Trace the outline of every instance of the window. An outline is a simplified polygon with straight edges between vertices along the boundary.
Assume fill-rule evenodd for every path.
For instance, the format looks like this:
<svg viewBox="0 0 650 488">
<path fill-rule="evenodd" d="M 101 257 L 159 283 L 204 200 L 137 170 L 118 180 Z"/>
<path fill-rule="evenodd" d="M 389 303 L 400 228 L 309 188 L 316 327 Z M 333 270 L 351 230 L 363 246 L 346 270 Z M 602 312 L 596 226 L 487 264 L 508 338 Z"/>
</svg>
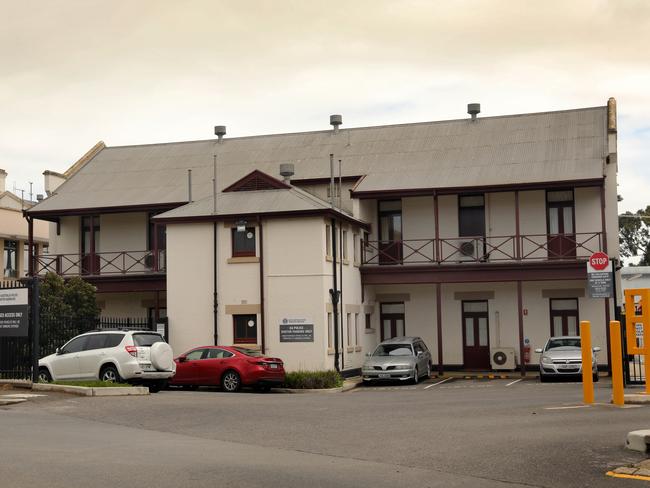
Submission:
<svg viewBox="0 0 650 488">
<path fill-rule="evenodd" d="M 371 314 L 365 314 L 365 327 L 366 329 L 370 329 L 372 328 L 371 319 Z"/>
<path fill-rule="evenodd" d="M 28 276 L 29 264 L 29 245 L 28 243 L 24 243 L 23 248 L 23 276 Z"/>
<path fill-rule="evenodd" d="M 83 350 L 87 340 L 87 336 L 82 336 L 72 340 L 68 343 L 62 348 L 61 353 L 64 354 L 79 352 Z"/>
<path fill-rule="evenodd" d="M 133 335 L 134 345 L 142 347 L 149 347 L 155 343 L 161 342 L 165 342 L 161 335 L 154 333 L 138 333 Z"/>
<path fill-rule="evenodd" d="M 481 237 L 485 236 L 485 216 L 484 195 L 473 195 L 469 196 L 459 196 L 459 237 Z"/>
<path fill-rule="evenodd" d="M 107 334 L 94 334 L 87 337 L 87 341 L 84 350 L 92 350 L 104 348 L 106 347 L 106 342 Z"/>
<path fill-rule="evenodd" d="M 353 259 L 355 264 L 357 264 L 360 262 L 359 253 L 359 237 L 357 233 L 353 234 Z"/>
<path fill-rule="evenodd" d="M 328 349 L 333 349 L 333 314 L 331 313 L 327 313 L 327 331 Z"/>
<path fill-rule="evenodd" d="M 205 349 L 199 349 L 188 352 L 185 357 L 187 361 L 199 360 L 202 359 L 203 355 L 204 355 Z"/>
<path fill-rule="evenodd" d="M 122 341 L 124 337 L 124 334 L 105 334 L 106 340 L 104 347 L 109 348 L 113 347 L 117 347 Z"/>
<path fill-rule="evenodd" d="M 415 354 L 416 356 L 421 353 L 424 354 L 425 351 L 422 345 L 422 343 L 416 342 L 413 347 L 414 347 Z"/>
<path fill-rule="evenodd" d="M 331 227 L 330 225 L 326 225 L 326 231 L 325 235 L 326 245 L 326 256 L 328 257 L 332 257 L 332 248 L 331 231 Z"/>
<path fill-rule="evenodd" d="M 211 348 L 207 350 L 207 354 L 206 359 L 224 359 L 229 358 L 234 356 L 235 355 L 230 352 L 219 348 Z"/>
<path fill-rule="evenodd" d="M 347 235 L 348 234 L 346 230 L 343 230 L 342 233 L 341 241 L 342 253 L 342 259 L 347 261 L 348 257 Z"/>
<path fill-rule="evenodd" d="M 232 228 L 232 256 L 237 257 L 256 256 L 256 251 L 255 228 L 250 227 L 245 229 L 243 232 L 236 229 L 238 228 Z"/>
<path fill-rule="evenodd" d="M 17 277 L 16 259 L 17 245 L 17 241 L 5 240 L 4 243 L 4 277 L 13 278 Z"/>
<path fill-rule="evenodd" d="M 355 312 L 354 317 L 354 330 L 355 342 L 355 346 L 359 346 L 359 329 L 358 331 L 359 323 L 359 314 Z"/>
<path fill-rule="evenodd" d="M 347 345 L 350 346 L 352 345 L 352 314 L 347 312 L 346 316 L 346 320 L 347 340 Z"/>
<path fill-rule="evenodd" d="M 156 246 L 158 250 L 166 250 L 166 226 L 160 223 L 156 224 L 151 219 L 157 214 L 152 212 L 149 216 L 148 237 L 147 235 L 148 245 L 148 250 L 153 250 Z"/>
<path fill-rule="evenodd" d="M 253 344 L 257 343 L 257 316 L 254 314 L 246 314 L 244 315 L 233 315 L 234 329 L 234 343 L 249 343 Z"/>
</svg>

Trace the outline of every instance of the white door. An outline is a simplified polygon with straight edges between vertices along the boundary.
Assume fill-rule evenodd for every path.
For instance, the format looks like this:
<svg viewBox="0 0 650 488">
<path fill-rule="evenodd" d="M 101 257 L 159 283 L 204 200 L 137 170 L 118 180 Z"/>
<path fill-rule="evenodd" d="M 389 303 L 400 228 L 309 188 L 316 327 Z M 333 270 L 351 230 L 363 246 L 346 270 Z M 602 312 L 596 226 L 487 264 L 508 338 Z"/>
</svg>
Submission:
<svg viewBox="0 0 650 488">
<path fill-rule="evenodd" d="M 78 378 L 80 374 L 80 361 L 79 354 L 83 349 L 86 342 L 86 336 L 82 336 L 74 339 L 61 348 L 60 354 L 56 356 L 52 362 L 52 373 L 54 379 L 69 379 Z"/>
<path fill-rule="evenodd" d="M 86 343 L 83 348 L 78 354 L 79 358 L 79 369 L 80 367 L 79 377 L 86 379 L 98 379 L 99 371 L 99 366 L 102 362 L 102 358 L 106 356 L 106 352 L 105 345 L 108 334 L 95 334 L 87 336 Z"/>
</svg>

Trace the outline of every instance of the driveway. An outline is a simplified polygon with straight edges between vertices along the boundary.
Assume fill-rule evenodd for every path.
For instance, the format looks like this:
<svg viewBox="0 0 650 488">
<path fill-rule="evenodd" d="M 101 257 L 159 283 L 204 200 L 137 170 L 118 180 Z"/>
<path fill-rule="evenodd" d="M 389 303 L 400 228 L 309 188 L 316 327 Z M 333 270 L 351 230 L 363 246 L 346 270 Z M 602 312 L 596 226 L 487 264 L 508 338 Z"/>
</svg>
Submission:
<svg viewBox="0 0 650 488">
<path fill-rule="evenodd" d="M 543 487 L 638 486 L 640 482 L 605 477 L 606 470 L 643 458 L 622 448 L 627 431 L 648 427 L 650 412 L 647 407 L 617 409 L 609 405 L 610 385 L 605 379 L 596 385 L 596 406 L 581 406 L 581 385 L 577 383 L 541 384 L 535 381 L 495 380 L 431 380 L 417 385 L 362 387 L 346 393 L 322 394 L 228 394 L 217 391 L 168 391 L 146 397 L 68 398 L 22 404 L 4 408 L 0 414 L 0 428 L 9 447 L 0 468 L 4 487 L 39 485 L 46 479 L 51 486 L 67 486 L 84 478 L 85 486 L 208 486 L 229 483 L 235 486 L 390 486 L 539 486 Z M 101 473 L 110 473 L 111 485 Z"/>
</svg>

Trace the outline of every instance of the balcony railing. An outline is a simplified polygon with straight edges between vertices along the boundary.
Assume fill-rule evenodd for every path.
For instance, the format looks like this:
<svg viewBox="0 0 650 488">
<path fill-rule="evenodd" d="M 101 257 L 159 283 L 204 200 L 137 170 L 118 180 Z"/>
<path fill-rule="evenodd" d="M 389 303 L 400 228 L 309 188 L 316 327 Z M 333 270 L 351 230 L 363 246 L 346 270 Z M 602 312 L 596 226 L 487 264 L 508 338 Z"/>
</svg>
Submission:
<svg viewBox="0 0 650 488">
<path fill-rule="evenodd" d="M 550 235 L 545 234 L 509 236 L 465 237 L 430 239 L 418 239 L 394 241 L 364 241 L 362 248 L 362 265 L 431 264 L 447 264 L 545 261 L 586 259 L 595 252 L 602 250 L 602 232 L 583 233 Z"/>
<path fill-rule="evenodd" d="M 51 271 L 62 276 L 107 276 L 164 273 L 166 269 L 166 253 L 163 249 L 157 252 L 151 251 L 127 251 L 105 252 L 90 254 L 60 254 L 40 255 L 35 257 L 35 273 L 41 275 Z"/>
</svg>

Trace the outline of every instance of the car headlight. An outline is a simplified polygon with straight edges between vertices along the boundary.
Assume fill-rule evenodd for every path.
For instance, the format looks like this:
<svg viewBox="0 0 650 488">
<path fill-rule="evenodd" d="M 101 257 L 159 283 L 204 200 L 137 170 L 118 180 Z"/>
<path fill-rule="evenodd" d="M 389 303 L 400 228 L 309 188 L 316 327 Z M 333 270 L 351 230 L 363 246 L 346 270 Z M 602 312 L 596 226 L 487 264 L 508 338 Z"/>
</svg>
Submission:
<svg viewBox="0 0 650 488">
<path fill-rule="evenodd" d="M 552 359 L 550 357 L 546 356 L 542 356 L 541 361 L 544 364 L 552 364 Z"/>
</svg>

